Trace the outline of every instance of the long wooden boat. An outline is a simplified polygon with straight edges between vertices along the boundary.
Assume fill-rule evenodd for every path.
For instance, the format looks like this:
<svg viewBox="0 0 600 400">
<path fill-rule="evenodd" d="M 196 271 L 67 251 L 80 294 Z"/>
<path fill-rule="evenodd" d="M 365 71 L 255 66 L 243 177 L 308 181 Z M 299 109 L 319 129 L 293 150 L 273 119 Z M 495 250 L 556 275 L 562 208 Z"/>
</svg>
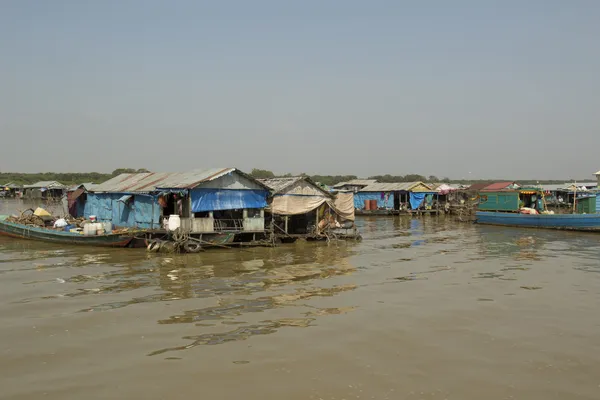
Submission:
<svg viewBox="0 0 600 400">
<path fill-rule="evenodd" d="M 134 237 L 121 234 L 109 234 L 94 236 L 86 236 L 76 233 L 59 231 L 20 224 L 7 221 L 8 216 L 4 215 L 0 215 L 0 235 L 3 235 L 17 238 L 37 240 L 61 244 L 98 246 L 109 247 L 127 247 Z"/>
<path fill-rule="evenodd" d="M 600 214 L 525 214 L 505 212 L 476 211 L 476 223 L 482 224 L 521 227 L 555 229 L 581 231 L 600 231 Z"/>
</svg>

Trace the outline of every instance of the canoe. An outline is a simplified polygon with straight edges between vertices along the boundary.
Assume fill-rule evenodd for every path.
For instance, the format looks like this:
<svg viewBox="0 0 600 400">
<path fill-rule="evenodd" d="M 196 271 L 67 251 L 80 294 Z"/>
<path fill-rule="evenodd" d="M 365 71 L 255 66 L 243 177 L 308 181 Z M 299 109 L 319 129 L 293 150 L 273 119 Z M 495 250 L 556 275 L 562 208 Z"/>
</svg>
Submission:
<svg viewBox="0 0 600 400">
<path fill-rule="evenodd" d="M 536 228 L 582 231 L 600 231 L 600 214 L 540 214 L 536 215 L 515 213 L 477 211 L 475 222 L 480 224 Z"/>
<path fill-rule="evenodd" d="M 0 235 L 3 235 L 17 238 L 37 240 L 59 244 L 80 245 L 112 247 L 127 247 L 134 237 L 121 234 L 109 234 L 94 236 L 85 236 L 81 234 L 54 230 L 20 224 L 7 221 L 8 216 L 4 215 L 0 215 Z"/>
</svg>

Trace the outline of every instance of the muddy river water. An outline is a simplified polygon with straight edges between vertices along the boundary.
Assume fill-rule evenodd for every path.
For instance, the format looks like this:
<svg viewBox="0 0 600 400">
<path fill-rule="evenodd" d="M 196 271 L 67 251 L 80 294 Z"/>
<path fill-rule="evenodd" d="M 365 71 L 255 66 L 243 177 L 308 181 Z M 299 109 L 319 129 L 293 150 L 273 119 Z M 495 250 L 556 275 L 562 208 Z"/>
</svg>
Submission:
<svg viewBox="0 0 600 400">
<path fill-rule="evenodd" d="M 13 399 L 287 399 L 600 399 L 600 235 L 477 226 L 434 217 L 415 219 L 391 218 L 358 218 L 364 240 L 359 243 L 299 243 L 272 248 L 209 251 L 196 255 L 148 255 L 144 250 L 72 248 L 0 237 L 0 398 Z"/>
</svg>

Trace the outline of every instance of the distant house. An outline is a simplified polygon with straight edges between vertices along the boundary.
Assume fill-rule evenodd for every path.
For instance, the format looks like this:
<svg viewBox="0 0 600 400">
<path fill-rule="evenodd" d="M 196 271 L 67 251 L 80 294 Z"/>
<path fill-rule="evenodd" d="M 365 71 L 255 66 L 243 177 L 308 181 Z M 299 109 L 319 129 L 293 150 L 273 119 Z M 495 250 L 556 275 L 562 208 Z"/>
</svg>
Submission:
<svg viewBox="0 0 600 400">
<path fill-rule="evenodd" d="M 370 179 L 355 179 L 346 182 L 342 182 L 337 184 L 333 186 L 333 189 L 337 191 L 350 191 L 357 192 L 362 189 L 368 186 L 377 182 L 376 180 Z"/>
<path fill-rule="evenodd" d="M 192 234 L 227 232 L 264 232 L 264 209 L 267 205 L 268 187 L 247 174 L 235 168 L 216 168 L 195 170 L 183 173 L 149 173 L 121 174 L 101 184 L 94 185 L 88 194 L 84 209 L 85 218 L 94 215 L 101 221 L 110 221 L 115 226 L 160 229 L 164 218 L 174 215 L 180 216 L 182 230 Z"/>
<path fill-rule="evenodd" d="M 2 193 L 2 197 L 17 197 L 17 195 L 22 189 L 22 185 L 19 185 L 11 182 L 0 186 L 0 190 Z"/>
<path fill-rule="evenodd" d="M 519 188 L 521 186 L 517 184 L 517 183 L 509 181 L 505 181 L 503 182 L 499 182 L 493 183 L 479 190 L 484 191 L 495 191 L 510 190 L 514 190 Z"/>
<path fill-rule="evenodd" d="M 596 176 L 597 180 L 597 186 L 600 187 L 600 171 L 596 172 L 594 175 Z"/>
<path fill-rule="evenodd" d="M 61 199 L 64 195 L 68 187 L 57 181 L 41 181 L 34 184 L 28 185 L 24 185 L 24 190 L 23 197 L 29 199 Z"/>
<path fill-rule="evenodd" d="M 433 196 L 437 193 L 432 187 L 422 182 L 381 183 L 377 182 L 364 187 L 355 194 L 354 199 L 355 208 L 361 210 L 365 210 L 367 201 L 376 201 L 378 210 L 387 210 L 394 211 L 418 209 L 425 201 L 426 203 L 433 200 Z"/>
<path fill-rule="evenodd" d="M 271 194 L 267 211 L 272 215 L 276 235 L 282 235 L 286 237 L 301 236 L 319 233 L 319 221 L 331 217 L 338 222 L 349 221 L 354 221 L 353 193 L 339 193 L 335 195 L 326 191 L 307 177 L 303 176 L 293 177 L 263 179 L 259 180 L 271 189 Z"/>
</svg>

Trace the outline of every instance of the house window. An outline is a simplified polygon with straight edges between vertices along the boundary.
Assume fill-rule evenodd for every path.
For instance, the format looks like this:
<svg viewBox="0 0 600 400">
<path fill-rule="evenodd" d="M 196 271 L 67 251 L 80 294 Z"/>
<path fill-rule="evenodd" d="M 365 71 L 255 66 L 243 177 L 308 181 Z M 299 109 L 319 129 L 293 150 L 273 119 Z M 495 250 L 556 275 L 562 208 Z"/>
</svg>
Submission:
<svg viewBox="0 0 600 400">
<path fill-rule="evenodd" d="M 261 209 L 247 209 L 247 212 L 248 218 L 261 218 Z"/>
</svg>

